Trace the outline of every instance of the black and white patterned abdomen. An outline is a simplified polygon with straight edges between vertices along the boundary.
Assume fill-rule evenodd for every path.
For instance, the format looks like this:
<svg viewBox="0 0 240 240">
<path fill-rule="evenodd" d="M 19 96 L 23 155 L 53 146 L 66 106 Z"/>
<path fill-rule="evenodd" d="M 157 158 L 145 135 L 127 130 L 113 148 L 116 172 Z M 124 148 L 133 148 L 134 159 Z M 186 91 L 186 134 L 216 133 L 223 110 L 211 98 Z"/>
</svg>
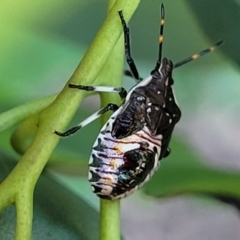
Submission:
<svg viewBox="0 0 240 240">
<path fill-rule="evenodd" d="M 112 137 L 110 129 L 112 124 L 108 121 L 108 125 L 104 126 L 94 144 L 91 156 L 89 162 L 89 180 L 93 190 L 99 197 L 107 199 L 116 199 L 124 197 L 130 194 L 138 188 L 150 178 L 159 165 L 159 160 L 161 148 L 162 135 L 156 136 L 152 136 L 146 126 L 141 130 L 125 138 L 120 139 L 116 139 Z"/>
</svg>

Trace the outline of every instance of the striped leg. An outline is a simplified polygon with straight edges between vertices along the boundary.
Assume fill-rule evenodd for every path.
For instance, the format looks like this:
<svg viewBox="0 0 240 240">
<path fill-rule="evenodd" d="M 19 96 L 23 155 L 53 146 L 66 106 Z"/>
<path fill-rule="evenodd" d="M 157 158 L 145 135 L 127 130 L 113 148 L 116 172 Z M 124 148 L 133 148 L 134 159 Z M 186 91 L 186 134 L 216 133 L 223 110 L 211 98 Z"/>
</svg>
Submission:
<svg viewBox="0 0 240 240">
<path fill-rule="evenodd" d="M 70 89 L 71 88 L 75 88 L 81 90 L 89 91 L 106 92 L 117 92 L 120 96 L 123 101 L 126 98 L 127 92 L 124 88 L 120 87 L 119 88 L 115 87 L 107 86 L 89 86 L 79 85 L 69 84 Z"/>
<path fill-rule="evenodd" d="M 102 115 L 109 111 L 115 111 L 119 108 L 118 107 L 116 104 L 112 104 L 110 103 L 105 107 L 96 112 L 87 118 L 83 121 L 81 122 L 76 126 L 71 128 L 65 132 L 54 131 L 55 134 L 62 137 L 67 137 L 73 134 L 90 123 L 98 118 Z"/>
<path fill-rule="evenodd" d="M 137 83 L 140 82 L 139 74 L 137 68 L 131 55 L 130 41 L 129 36 L 129 28 L 128 28 L 126 23 L 124 19 L 124 17 L 122 11 L 119 11 L 119 14 L 123 28 L 124 35 L 125 51 L 126 59 L 131 71 L 132 75 L 135 79 Z"/>
</svg>

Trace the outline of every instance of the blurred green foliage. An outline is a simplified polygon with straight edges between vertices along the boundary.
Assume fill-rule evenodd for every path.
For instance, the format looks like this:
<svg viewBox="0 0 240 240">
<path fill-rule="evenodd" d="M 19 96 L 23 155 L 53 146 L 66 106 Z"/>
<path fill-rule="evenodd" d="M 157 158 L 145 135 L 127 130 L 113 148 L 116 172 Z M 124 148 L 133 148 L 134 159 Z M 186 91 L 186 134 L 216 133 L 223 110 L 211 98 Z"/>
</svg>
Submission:
<svg viewBox="0 0 240 240">
<path fill-rule="evenodd" d="M 56 0 L 48 1 L 44 0 L 36 1 L 25 0 L 18 2 L 10 2 L 5 0 L 0 2 L 0 90 L 0 110 L 3 112 L 28 101 L 41 98 L 59 92 L 72 73 L 103 22 L 106 11 L 106 7 L 98 1 L 77 0 L 63 1 Z M 175 88 L 183 114 L 183 124 L 187 125 L 188 117 L 194 115 L 198 109 L 202 107 L 203 102 L 209 104 L 205 114 L 211 114 L 212 109 L 221 111 L 223 107 L 231 112 L 239 113 L 239 71 L 238 67 L 240 63 L 239 45 L 240 31 L 240 1 L 210 0 L 165 1 L 166 17 L 164 50 L 164 55 L 175 62 L 203 49 L 220 39 L 224 39 L 224 45 L 209 55 L 179 69 L 174 72 Z M 176 128 L 175 141 L 171 142 L 172 154 L 168 159 L 162 159 L 161 167 L 150 182 L 144 187 L 144 191 L 154 196 L 160 197 L 184 193 L 205 192 L 227 194 L 240 198 L 239 185 L 240 177 L 237 171 L 233 173 L 229 171 L 207 166 L 202 163 L 208 161 L 204 155 L 194 150 L 181 129 Z M 154 66 L 157 55 L 157 41 L 159 25 L 159 1 L 143 1 L 130 23 L 133 55 L 143 77 L 147 76 Z M 96 121 L 76 135 L 61 142 L 50 160 L 49 168 L 58 172 L 62 172 L 72 175 L 87 176 L 87 163 L 92 144 L 98 133 L 100 123 Z M 72 121 L 72 125 L 77 123 L 99 108 L 98 99 L 90 97 Z M 19 159 L 18 155 L 14 153 L 9 144 L 11 134 L 15 126 L 1 134 L 0 143 L 0 150 L 15 160 Z M 90 194 L 90 188 L 79 188 L 79 182 L 71 181 L 75 188 L 71 190 L 80 193 L 79 199 L 86 195 L 93 199 L 97 199 Z M 69 205 L 75 196 L 64 192 L 64 204 Z M 1 158 L 2 170 L 7 169 L 9 160 L 3 154 Z M 45 186 L 53 184 L 51 179 L 47 179 L 45 185 L 40 183 L 38 188 L 44 193 Z M 91 206 L 84 206 L 84 202 L 79 202 L 76 206 L 76 210 L 85 207 L 90 211 L 94 211 Z M 56 203 L 52 200 L 47 204 L 56 204 L 63 212 L 68 210 L 61 207 L 62 201 Z M 128 88 L 134 83 L 126 77 L 123 84 Z M 90 224 L 92 218 L 73 219 L 83 224 L 83 220 Z M 36 192 L 36 201 L 41 203 L 41 195 Z M 93 239 L 86 236 L 90 232 L 86 229 L 86 234 L 80 239 Z M 12 239 L 1 236 L 4 231 L 0 232 L 0 239 Z M 66 229 L 71 231 L 72 226 L 66 225 Z M 49 202 L 53 195 L 45 200 Z M 52 237 L 47 239 L 65 239 Z M 218 151 L 224 150 L 219 147 Z"/>
</svg>

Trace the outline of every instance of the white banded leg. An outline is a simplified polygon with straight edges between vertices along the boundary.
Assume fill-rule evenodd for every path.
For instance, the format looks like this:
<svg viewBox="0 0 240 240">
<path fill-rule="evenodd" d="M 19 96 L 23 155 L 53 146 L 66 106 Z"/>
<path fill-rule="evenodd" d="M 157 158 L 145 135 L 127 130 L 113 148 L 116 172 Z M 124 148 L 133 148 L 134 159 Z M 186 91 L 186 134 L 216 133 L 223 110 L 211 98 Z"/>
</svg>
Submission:
<svg viewBox="0 0 240 240">
<path fill-rule="evenodd" d="M 106 92 L 117 92 L 120 96 L 123 101 L 126 98 L 127 92 L 125 89 L 126 88 L 120 87 L 104 86 L 89 86 L 79 85 L 69 84 L 69 87 L 72 88 L 78 89 L 81 90 L 89 91 Z"/>
<path fill-rule="evenodd" d="M 98 118 L 105 113 L 109 111 L 116 111 L 118 108 L 119 107 L 115 104 L 110 103 L 105 107 L 96 112 L 81 122 L 76 126 L 71 128 L 65 132 L 54 131 L 54 133 L 58 135 L 59 136 L 63 137 L 67 137 L 73 134 L 90 123 Z"/>
</svg>

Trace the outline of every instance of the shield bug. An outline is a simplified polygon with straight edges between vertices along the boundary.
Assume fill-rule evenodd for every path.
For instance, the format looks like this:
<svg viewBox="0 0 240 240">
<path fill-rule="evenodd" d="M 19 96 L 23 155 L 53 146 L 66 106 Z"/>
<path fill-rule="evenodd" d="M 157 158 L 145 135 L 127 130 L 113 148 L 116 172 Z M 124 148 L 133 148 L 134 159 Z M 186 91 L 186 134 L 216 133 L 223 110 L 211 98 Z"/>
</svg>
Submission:
<svg viewBox="0 0 240 240">
<path fill-rule="evenodd" d="M 119 14 L 124 34 L 126 60 L 131 70 L 125 72 L 136 80 L 136 84 L 127 92 L 123 87 L 96 86 L 88 86 L 69 84 L 69 88 L 71 88 L 88 91 L 111 92 L 117 92 L 120 96 L 123 102 L 120 106 L 110 103 L 105 107 L 96 112 L 76 126 L 63 133 L 55 131 L 55 134 L 64 137 L 71 135 L 108 111 L 113 111 L 113 113 L 101 130 L 93 145 L 92 151 L 89 162 L 89 180 L 93 190 L 99 197 L 112 200 L 122 198 L 132 193 L 149 179 L 158 168 L 161 159 L 168 156 L 170 152 L 169 147 L 169 143 L 176 123 L 180 120 L 181 112 L 176 102 L 176 99 L 172 89 L 173 83 L 172 70 L 209 52 L 213 51 L 215 47 L 220 45 L 223 41 L 217 41 L 213 46 L 174 64 L 168 58 L 162 58 L 163 31 L 164 25 L 164 17 L 165 13 L 163 4 L 161 7 L 161 19 L 159 41 L 159 48 L 158 59 L 155 67 L 151 72 L 149 76 L 143 79 L 139 77 L 138 71 L 130 52 L 129 29 L 126 24 L 122 10 Z"/>
</svg>

